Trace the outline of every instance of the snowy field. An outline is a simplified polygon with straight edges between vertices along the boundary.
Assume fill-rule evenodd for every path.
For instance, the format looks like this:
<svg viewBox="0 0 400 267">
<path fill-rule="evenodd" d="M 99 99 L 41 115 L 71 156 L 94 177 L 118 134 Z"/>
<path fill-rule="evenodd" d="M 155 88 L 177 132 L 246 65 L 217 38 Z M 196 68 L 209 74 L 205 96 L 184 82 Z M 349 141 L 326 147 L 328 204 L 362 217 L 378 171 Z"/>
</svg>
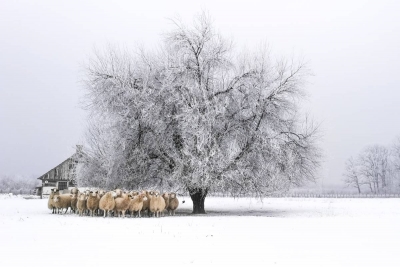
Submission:
<svg viewBox="0 0 400 267">
<path fill-rule="evenodd" d="M 207 215 L 190 216 L 192 202 L 187 197 L 185 204 L 180 203 L 177 216 L 158 218 L 101 218 L 81 217 L 72 214 L 54 215 L 47 208 L 47 199 L 26 199 L 1 195 L 0 200 L 0 266 L 75 266 L 83 264 L 87 266 L 114 266 L 118 264 L 154 266 L 161 264 L 167 266 L 269 266 L 400 266 L 400 199 L 342 199 L 276 198 L 266 199 L 262 202 L 252 199 L 206 198 Z"/>
</svg>

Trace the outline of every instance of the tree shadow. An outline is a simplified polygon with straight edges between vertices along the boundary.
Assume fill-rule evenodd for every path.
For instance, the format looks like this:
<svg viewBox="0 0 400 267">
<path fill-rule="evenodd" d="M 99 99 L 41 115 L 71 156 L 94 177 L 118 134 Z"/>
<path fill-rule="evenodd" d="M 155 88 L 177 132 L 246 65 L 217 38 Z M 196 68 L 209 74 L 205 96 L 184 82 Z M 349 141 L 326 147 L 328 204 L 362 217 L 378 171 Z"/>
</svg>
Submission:
<svg viewBox="0 0 400 267">
<path fill-rule="evenodd" d="M 281 210 L 275 209 L 276 210 L 263 209 L 259 209 L 237 210 L 212 210 L 214 209 L 208 210 L 206 208 L 206 214 L 193 214 L 191 209 L 180 209 L 176 211 L 176 216 L 182 216 L 205 217 L 281 217 L 281 218 L 290 216 L 292 214 L 302 212 L 298 210 L 294 211 Z"/>
</svg>

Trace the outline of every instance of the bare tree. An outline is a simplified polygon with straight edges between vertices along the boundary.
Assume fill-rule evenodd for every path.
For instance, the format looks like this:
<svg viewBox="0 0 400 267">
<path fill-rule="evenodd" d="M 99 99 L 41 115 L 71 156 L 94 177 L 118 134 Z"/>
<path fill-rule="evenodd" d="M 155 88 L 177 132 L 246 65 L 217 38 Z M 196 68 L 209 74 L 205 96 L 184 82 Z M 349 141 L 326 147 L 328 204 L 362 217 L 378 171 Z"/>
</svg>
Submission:
<svg viewBox="0 0 400 267">
<path fill-rule="evenodd" d="M 362 185 L 367 185 L 372 193 L 389 192 L 396 191 L 394 171 L 395 162 L 393 156 L 389 149 L 384 146 L 378 145 L 374 145 L 365 148 L 358 156 L 357 160 L 349 159 L 346 163 L 346 170 L 344 175 L 345 177 L 344 181 L 347 185 L 356 187 L 360 193 Z"/>
<path fill-rule="evenodd" d="M 317 145 L 317 127 L 308 120 L 301 120 L 297 104 L 304 95 L 303 84 L 309 73 L 305 63 L 283 60 L 274 62 L 266 49 L 253 54 L 238 55 L 233 49 L 230 42 L 214 31 L 208 16 L 202 14 L 195 21 L 193 27 L 187 27 L 179 21 L 173 21 L 175 29 L 165 35 L 165 43 L 158 53 L 148 54 L 142 50 L 131 53 L 117 49 L 109 49 L 102 53 L 97 52 L 88 64 L 86 77 L 87 105 L 92 114 L 105 119 L 110 124 L 109 137 L 104 140 L 97 137 L 102 135 L 97 133 L 94 138 L 89 136 L 90 148 L 95 163 L 98 157 L 109 180 L 118 181 L 113 185 L 158 186 L 164 188 L 177 187 L 188 191 L 193 201 L 193 213 L 205 213 L 204 202 L 208 192 L 223 190 L 239 195 L 251 192 L 261 197 L 314 179 L 315 171 L 319 164 L 320 154 Z M 110 142 L 111 150 L 104 150 L 104 142 Z M 109 165 L 105 164 L 106 158 L 110 159 Z"/>
<path fill-rule="evenodd" d="M 377 193 L 382 191 L 386 191 L 389 184 L 391 184 L 390 170 L 389 159 L 389 151 L 386 147 L 378 145 L 374 145 L 366 148 L 360 155 L 359 160 L 361 166 L 360 172 L 365 178 L 370 188 L 371 192 Z"/>
<path fill-rule="evenodd" d="M 393 187 L 398 189 L 399 191 L 400 187 L 400 136 L 398 136 L 392 146 L 391 151 L 391 158 L 392 174 L 394 182 Z"/>
<path fill-rule="evenodd" d="M 394 170 L 398 173 L 400 173 L 400 136 L 398 136 L 392 147 L 393 163 Z"/>
<path fill-rule="evenodd" d="M 361 192 L 361 186 L 366 183 L 361 179 L 363 178 L 360 172 L 359 167 L 356 161 L 351 157 L 346 161 L 345 170 L 345 175 L 344 173 L 345 178 L 344 181 L 347 186 L 355 187 L 358 191 L 359 195 Z"/>
</svg>

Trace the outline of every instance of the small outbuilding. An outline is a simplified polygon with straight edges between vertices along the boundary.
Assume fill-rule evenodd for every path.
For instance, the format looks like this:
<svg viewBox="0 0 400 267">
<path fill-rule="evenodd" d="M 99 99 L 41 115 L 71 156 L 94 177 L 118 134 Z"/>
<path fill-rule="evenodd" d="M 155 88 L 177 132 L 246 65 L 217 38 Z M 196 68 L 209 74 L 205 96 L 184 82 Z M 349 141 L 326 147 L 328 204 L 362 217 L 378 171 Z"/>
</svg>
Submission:
<svg viewBox="0 0 400 267">
<path fill-rule="evenodd" d="M 76 148 L 76 152 L 70 157 L 61 163 L 38 178 L 36 179 L 41 180 L 41 186 L 36 188 L 37 194 L 41 196 L 41 198 L 47 198 L 50 194 L 51 188 L 57 188 L 61 191 L 65 190 L 65 192 L 72 188 L 77 186 L 77 181 L 76 183 L 78 165 L 79 165 L 82 158 L 82 146 L 77 144 Z"/>
</svg>

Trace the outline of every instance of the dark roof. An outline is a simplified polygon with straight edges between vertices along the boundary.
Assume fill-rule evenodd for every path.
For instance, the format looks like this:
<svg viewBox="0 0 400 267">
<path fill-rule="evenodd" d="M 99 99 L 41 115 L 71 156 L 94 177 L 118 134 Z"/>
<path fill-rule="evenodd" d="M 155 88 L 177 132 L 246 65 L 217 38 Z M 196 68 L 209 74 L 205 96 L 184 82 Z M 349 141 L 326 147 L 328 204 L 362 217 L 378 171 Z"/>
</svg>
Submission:
<svg viewBox="0 0 400 267">
<path fill-rule="evenodd" d="M 43 178 L 45 179 L 40 178 L 36 178 L 43 181 L 44 180 L 48 181 L 49 182 L 65 181 L 67 180 L 61 179 L 47 179 Z"/>
<path fill-rule="evenodd" d="M 57 168 L 58 167 L 62 165 L 66 162 L 68 161 L 75 156 L 76 153 L 73 154 L 73 155 L 65 160 L 61 163 L 59 164 L 55 167 L 51 169 L 42 175 L 38 178 L 36 179 L 43 180 L 42 177 L 48 173 L 52 170 Z M 55 180 L 53 181 L 57 181 L 59 180 Z"/>
<path fill-rule="evenodd" d="M 75 153 L 65 160 L 59 164 L 55 167 L 51 169 L 42 175 L 38 178 L 36 179 L 43 180 L 41 177 L 42 177 L 46 174 L 53 170 L 62 165 L 66 162 L 74 158 L 79 160 L 85 154 L 82 150 L 82 146 L 81 145 L 77 145 L 77 149 Z M 57 181 L 59 180 L 54 180 Z"/>
</svg>

